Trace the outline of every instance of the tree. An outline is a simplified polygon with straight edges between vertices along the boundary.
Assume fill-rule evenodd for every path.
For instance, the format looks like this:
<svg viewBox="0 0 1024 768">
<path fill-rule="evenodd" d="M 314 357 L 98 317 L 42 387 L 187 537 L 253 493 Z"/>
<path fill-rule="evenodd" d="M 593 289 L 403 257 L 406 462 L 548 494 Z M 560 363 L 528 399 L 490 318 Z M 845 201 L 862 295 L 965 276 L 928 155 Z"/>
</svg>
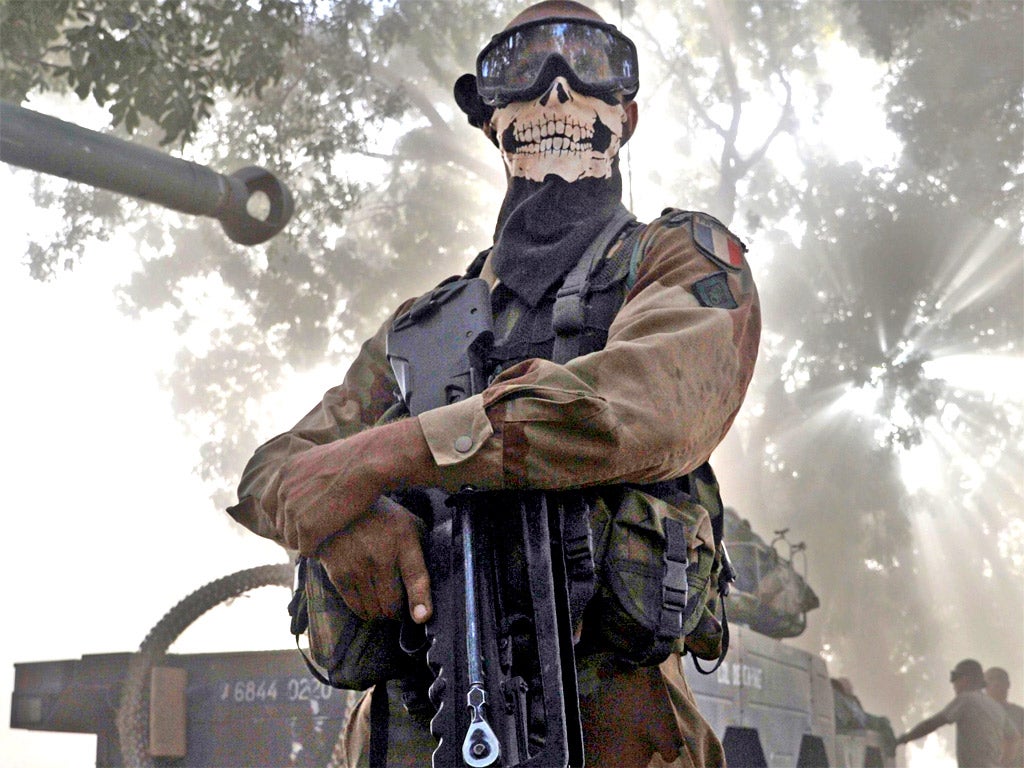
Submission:
<svg viewBox="0 0 1024 768">
<path fill-rule="evenodd" d="M 71 88 L 80 99 L 94 98 L 97 104 L 109 108 L 115 126 L 122 124 L 132 133 L 145 118 L 154 122 L 165 132 L 160 144 L 190 140 L 213 106 L 216 89 L 223 88 L 240 97 L 255 96 L 281 76 L 284 52 L 297 43 L 302 6 L 290 0 L 203 2 L 87 2 L 83 0 L 9 0 L 0 7 L 0 94 L 18 102 L 34 89 Z"/>
<path fill-rule="evenodd" d="M 202 450 L 201 471 L 217 489 L 217 503 L 226 503 L 240 467 L 258 442 L 252 403 L 277 386 L 286 371 L 352 353 L 357 341 L 379 322 L 395 299 L 464 266 L 483 237 L 477 222 L 474 183 L 488 168 L 466 148 L 455 127 L 470 132 L 462 117 L 442 116 L 435 104 L 447 100 L 458 70 L 440 54 L 459 44 L 457 32 L 449 30 L 445 48 L 415 41 L 427 16 L 460 11 L 456 4 L 339 2 L 326 9 L 316 3 L 282 3 L 246 8 L 229 26 L 260 43 L 273 62 L 263 62 L 251 83 L 237 85 L 246 62 L 226 55 L 228 40 L 214 36 L 224 26 L 216 4 L 147 3 L 145 21 L 124 22 L 124 3 L 92 4 L 90 13 L 64 3 L 12 3 L 3 22 L 5 33 L 26 27 L 38 30 L 23 52 L 5 61 L 5 97 L 19 99 L 25 94 L 13 87 L 79 87 L 88 81 L 96 100 L 109 105 L 115 122 L 144 142 L 162 128 L 167 136 L 195 137 L 188 148 L 216 168 L 255 163 L 275 170 L 297 197 L 297 212 L 285 232 L 264 248 L 244 249 L 230 245 L 207 223 L 130 214 L 138 205 L 97 190 L 70 187 L 59 197 L 67 222 L 51 243 L 34 243 L 28 258 L 33 275 L 46 279 L 76 262 L 90 238 L 104 238 L 111 226 L 134 228 L 146 262 L 121 293 L 125 309 L 133 314 L 161 308 L 172 313 L 181 334 L 200 321 L 189 302 L 200 285 L 223 296 L 225 305 L 210 343 L 181 350 L 168 377 L 176 409 L 199 434 L 210 435 Z M 143 94 L 130 95 L 123 79 L 131 60 L 104 70 L 103 44 L 117 38 L 130 53 L 146 45 L 130 41 L 155 37 L 155 29 L 166 37 L 157 47 L 161 52 L 189 50 L 195 39 L 203 40 L 205 59 L 172 65 L 166 74 L 175 103 L 199 102 L 184 128 L 151 104 Z M 87 76 L 74 67 L 34 65 L 54 55 L 96 64 Z M 466 2 L 462 16 L 489 25 L 488 9 Z M 426 232 L 412 214 L 423 216 L 430 205 L 430 220 L 449 224 Z M 373 137 L 406 131 L 392 146 Z M 216 113 L 204 109 L 211 93 L 222 99 Z M 272 22 L 289 13 L 292 25 L 281 32 Z M 470 26 L 460 33 L 468 50 L 476 36 Z M 188 18 L 199 15 L 201 31 L 185 30 Z M 399 263 L 398 255 L 412 252 L 419 258 Z M 146 57 L 138 66 L 144 71 L 156 65 Z M 89 33 L 79 32 L 83 15 Z M 375 185 L 365 181 L 368 166 Z"/>
<path fill-rule="evenodd" d="M 988 601 L 971 599 L 975 595 L 1019 594 L 1021 577 L 1019 510 L 1020 482 L 995 467 L 1023 467 L 1020 398 L 1000 396 L 994 382 L 981 391 L 950 383 L 929 372 L 945 359 L 961 354 L 969 366 L 1000 355 L 1019 357 L 1024 318 L 1019 171 L 1022 73 L 1019 52 L 1022 15 L 1020 3 L 849 3 L 854 15 L 840 18 L 850 40 L 862 39 L 889 64 L 888 114 L 905 147 L 898 166 L 887 168 L 838 167 L 804 146 L 806 177 L 799 214 L 808 229 L 798 244 L 780 237 L 764 311 L 779 346 L 762 360 L 763 417 L 756 423 L 757 444 L 769 446 L 770 472 L 765 481 L 766 499 L 783 504 L 790 526 L 807 534 L 810 552 L 827 552 L 831 568 L 817 570 L 818 585 L 829 598 L 804 642 L 830 649 L 839 672 L 848 669 L 905 713 L 949 694 L 944 680 L 934 680 L 946 637 L 975 638 L 972 652 L 987 657 L 1021 645 L 1021 621 L 1014 621 L 996 638 L 976 630 L 993 624 Z M 909 492 L 902 468 L 921 455 L 932 457 L 932 486 Z M 963 99 L 947 87 L 950 81 L 967 85 Z M 863 627 L 871 626 L 872 642 L 864 643 Z"/>
</svg>

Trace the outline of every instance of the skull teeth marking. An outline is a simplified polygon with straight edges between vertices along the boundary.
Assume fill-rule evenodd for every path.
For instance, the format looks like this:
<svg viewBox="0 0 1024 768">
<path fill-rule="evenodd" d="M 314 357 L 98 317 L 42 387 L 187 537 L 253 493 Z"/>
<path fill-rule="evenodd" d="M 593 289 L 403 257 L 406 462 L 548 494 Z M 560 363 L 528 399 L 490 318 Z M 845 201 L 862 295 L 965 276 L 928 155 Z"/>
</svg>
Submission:
<svg viewBox="0 0 1024 768">
<path fill-rule="evenodd" d="M 626 121 L 624 108 L 618 104 L 609 104 L 599 99 L 573 95 L 567 82 L 561 85 L 570 96 L 569 101 L 554 103 L 542 98 L 526 104 L 516 104 L 497 109 L 491 123 L 497 133 L 498 143 L 510 175 L 540 182 L 552 174 L 570 182 L 587 177 L 608 178 L 613 172 L 613 159 L 619 148 L 621 134 L 620 127 Z"/>
<path fill-rule="evenodd" d="M 517 151 L 525 151 L 526 145 L 540 143 L 543 149 L 545 139 L 557 138 L 561 145 L 556 145 L 555 149 L 561 149 L 563 145 L 567 147 L 572 145 L 585 144 L 589 145 L 594 133 L 594 129 L 592 125 L 581 124 L 570 118 L 557 120 L 545 116 L 539 121 L 525 125 L 514 125 L 513 132 L 517 144 L 521 145 Z M 581 147 L 580 150 L 590 147 Z"/>
</svg>

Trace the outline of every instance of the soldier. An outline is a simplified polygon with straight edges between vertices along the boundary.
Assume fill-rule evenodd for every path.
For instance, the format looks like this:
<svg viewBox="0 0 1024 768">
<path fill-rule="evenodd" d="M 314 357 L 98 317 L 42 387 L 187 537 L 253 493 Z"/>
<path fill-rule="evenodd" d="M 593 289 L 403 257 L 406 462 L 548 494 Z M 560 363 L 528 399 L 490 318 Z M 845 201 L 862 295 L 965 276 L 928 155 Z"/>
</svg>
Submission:
<svg viewBox="0 0 1024 768">
<path fill-rule="evenodd" d="M 973 659 L 966 659 L 959 662 L 951 672 L 950 679 L 955 691 L 955 697 L 942 711 L 918 724 L 897 739 L 897 745 L 901 745 L 929 734 L 943 725 L 956 723 L 956 755 L 959 768 L 998 768 L 1004 764 L 1003 757 L 1004 741 L 1016 744 L 1019 740 L 1019 734 L 1002 707 L 984 692 L 985 677 L 980 663 Z"/>
<path fill-rule="evenodd" d="M 1021 736 L 1024 736 L 1024 707 L 1008 702 L 1008 692 L 1010 688 L 1010 679 L 1006 670 L 999 667 L 991 667 L 985 671 L 986 693 L 1002 705 Z M 1023 738 L 1016 744 L 1016 749 L 1009 748 L 1005 751 L 1008 758 L 1004 764 L 1013 768 L 1022 768 L 1024 764 L 1024 738 Z"/>
<path fill-rule="evenodd" d="M 758 299 L 740 240 L 709 215 L 671 210 L 643 228 L 627 224 L 596 264 L 586 311 L 610 301 L 609 326 L 580 329 L 584 353 L 564 363 L 553 362 L 552 308 L 565 277 L 622 208 L 618 150 L 636 130 L 638 77 L 635 46 L 594 11 L 573 1 L 547 0 L 522 11 L 480 54 L 476 76 L 464 75 L 456 85 L 456 102 L 502 155 L 508 190 L 497 217 L 494 242 L 467 271 L 490 282 L 496 342 L 485 392 L 414 417 L 378 424 L 393 402 L 397 383 L 385 357 L 384 338 L 395 317 L 411 307 L 406 301 L 363 348 L 342 382 L 291 430 L 260 447 L 244 471 L 232 516 L 248 528 L 321 561 L 346 603 L 362 617 L 399 616 L 405 596 L 412 619 L 422 624 L 432 615 L 430 584 L 421 547 L 421 522 L 386 494 L 410 487 L 436 487 L 453 492 L 467 484 L 485 490 L 608 488 L 617 504 L 644 487 L 654 495 L 703 464 L 726 434 L 743 400 L 755 364 L 760 328 Z M 587 766 L 715 766 L 724 762 L 721 744 L 698 711 L 676 653 L 656 666 L 625 667 L 595 646 L 585 621 L 577 661 Z M 369 699 L 364 696 L 347 729 L 346 759 L 353 765 L 366 761 Z M 429 765 L 429 753 L 399 754 L 391 750 L 388 764 Z"/>
</svg>

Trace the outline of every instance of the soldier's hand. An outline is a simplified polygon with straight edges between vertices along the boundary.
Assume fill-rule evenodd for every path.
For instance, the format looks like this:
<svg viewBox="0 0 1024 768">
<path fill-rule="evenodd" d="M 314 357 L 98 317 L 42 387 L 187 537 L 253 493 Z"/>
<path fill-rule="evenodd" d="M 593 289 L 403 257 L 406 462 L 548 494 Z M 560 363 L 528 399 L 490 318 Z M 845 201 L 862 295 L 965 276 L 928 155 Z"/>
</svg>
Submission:
<svg viewBox="0 0 1024 768">
<path fill-rule="evenodd" d="M 364 620 L 382 616 L 395 619 L 400 618 L 404 594 L 407 598 L 411 617 L 418 623 L 424 623 L 431 615 L 430 584 L 422 549 L 422 539 L 426 528 L 420 519 L 389 498 L 381 497 L 373 505 L 369 513 L 338 533 L 322 545 L 317 555 L 346 604 Z"/>
<path fill-rule="evenodd" d="M 264 510 L 273 515 L 280 540 L 303 555 L 313 555 L 324 541 L 364 517 L 374 502 L 386 492 L 411 485 L 431 485 L 437 483 L 437 469 L 416 419 L 408 419 L 361 432 L 346 439 L 310 448 L 292 457 L 284 464 L 276 480 L 267 487 L 261 500 Z"/>
<path fill-rule="evenodd" d="M 282 468 L 276 482 L 265 490 L 264 510 L 273 509 L 278 533 L 283 543 L 305 555 L 312 555 L 323 541 L 365 515 L 373 501 L 382 494 L 382 479 L 374 474 L 369 463 L 360 461 L 360 451 L 353 451 L 348 439 L 313 447 L 291 457 Z"/>
</svg>

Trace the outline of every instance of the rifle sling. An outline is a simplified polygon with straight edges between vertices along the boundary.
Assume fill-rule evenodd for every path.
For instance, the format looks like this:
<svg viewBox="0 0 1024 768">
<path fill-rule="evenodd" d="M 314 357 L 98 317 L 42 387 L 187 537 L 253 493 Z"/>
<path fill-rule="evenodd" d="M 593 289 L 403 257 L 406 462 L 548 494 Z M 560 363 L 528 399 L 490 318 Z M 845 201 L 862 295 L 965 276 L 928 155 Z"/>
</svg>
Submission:
<svg viewBox="0 0 1024 768">
<path fill-rule="evenodd" d="M 596 263 L 603 257 L 616 236 L 635 218 L 621 203 L 610 220 L 586 250 L 567 275 L 557 293 L 552 316 L 552 325 L 556 334 L 552 358 L 553 362 L 564 363 L 580 355 L 581 336 L 584 329 L 585 313 L 584 302 L 591 274 Z"/>
<path fill-rule="evenodd" d="M 389 710 L 390 706 L 387 683 L 383 681 L 375 685 L 371 693 L 370 714 L 370 729 L 369 762 L 370 768 L 386 768 L 388 748 Z"/>
</svg>

